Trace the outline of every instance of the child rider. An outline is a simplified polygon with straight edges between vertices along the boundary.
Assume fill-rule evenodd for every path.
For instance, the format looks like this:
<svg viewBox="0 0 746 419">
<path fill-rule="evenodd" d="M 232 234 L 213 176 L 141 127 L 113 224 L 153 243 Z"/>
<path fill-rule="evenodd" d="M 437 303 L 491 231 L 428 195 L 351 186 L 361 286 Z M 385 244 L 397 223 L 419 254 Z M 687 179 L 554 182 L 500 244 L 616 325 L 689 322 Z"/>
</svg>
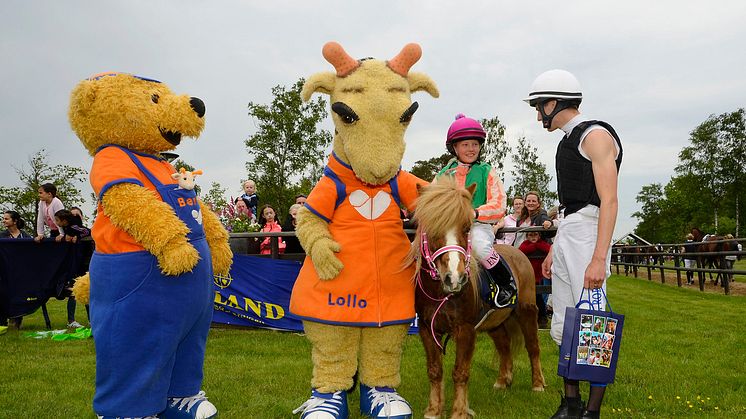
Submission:
<svg viewBox="0 0 746 419">
<path fill-rule="evenodd" d="M 448 130 L 445 148 L 455 157 L 439 172 L 436 178 L 445 175 L 452 176 L 460 186 L 465 187 L 476 183 L 476 189 L 472 199 L 475 215 L 475 220 L 470 231 L 473 253 L 491 277 L 492 295 L 489 302 L 492 307 L 501 308 L 514 304 L 516 288 L 509 271 L 500 260 L 493 247 L 495 236 L 491 226 L 505 216 L 506 202 L 506 195 L 503 184 L 490 164 L 480 160 L 480 152 L 486 138 L 486 133 L 479 122 L 462 114 L 458 114 Z"/>
</svg>

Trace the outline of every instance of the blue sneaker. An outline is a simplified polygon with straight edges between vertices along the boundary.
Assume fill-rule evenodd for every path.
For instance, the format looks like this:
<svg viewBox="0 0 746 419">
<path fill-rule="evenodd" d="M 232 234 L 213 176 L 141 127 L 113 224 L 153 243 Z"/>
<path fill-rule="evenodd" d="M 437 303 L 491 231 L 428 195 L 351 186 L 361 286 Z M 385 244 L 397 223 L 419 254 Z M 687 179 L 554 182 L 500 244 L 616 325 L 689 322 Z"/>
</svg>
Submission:
<svg viewBox="0 0 746 419">
<path fill-rule="evenodd" d="M 97 418 L 100 419 L 158 419 L 158 417 L 156 416 L 139 417 L 127 418 L 119 417 L 107 416 L 97 415 Z"/>
<path fill-rule="evenodd" d="M 372 388 L 360 383 L 360 410 L 362 414 L 368 417 L 375 418 L 408 419 L 412 419 L 412 411 L 411 407 L 406 400 L 397 393 L 393 388 L 387 387 L 374 387 Z"/>
<path fill-rule="evenodd" d="M 162 419 L 209 419 L 217 417 L 217 409 L 212 403 L 208 401 L 204 391 L 200 391 L 199 393 L 191 397 L 177 398 L 168 398 L 166 410 L 157 416 Z"/>
<path fill-rule="evenodd" d="M 294 414 L 301 413 L 301 419 L 348 419 L 347 391 L 339 391 L 332 393 L 321 393 L 314 389 L 311 398 L 306 401 L 292 412 Z"/>
</svg>

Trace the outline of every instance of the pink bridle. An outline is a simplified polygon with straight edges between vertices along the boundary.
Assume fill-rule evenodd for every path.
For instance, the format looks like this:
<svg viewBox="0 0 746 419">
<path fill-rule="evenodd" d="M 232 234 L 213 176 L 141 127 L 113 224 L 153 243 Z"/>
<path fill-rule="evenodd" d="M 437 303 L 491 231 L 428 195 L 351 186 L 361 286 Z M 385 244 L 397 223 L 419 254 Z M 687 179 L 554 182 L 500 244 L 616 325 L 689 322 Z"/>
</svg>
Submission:
<svg viewBox="0 0 746 419">
<path fill-rule="evenodd" d="M 423 230 L 421 233 L 421 254 L 425 259 L 427 266 L 423 268 L 428 272 L 432 280 L 440 281 L 438 269 L 434 261 L 440 256 L 449 252 L 456 252 L 462 254 L 465 258 L 465 270 L 467 277 L 470 276 L 471 242 L 471 234 L 469 233 L 467 237 L 467 248 L 465 249 L 458 245 L 447 245 L 440 248 L 431 254 L 426 234 Z M 435 335 L 434 328 L 434 322 L 440 310 L 453 294 L 451 292 L 442 298 L 434 298 L 427 293 L 422 285 L 420 270 L 417 273 L 417 284 L 424 295 L 431 300 L 440 303 L 432 316 L 430 327 L 432 337 L 440 349 L 444 351 L 443 347 Z"/>
</svg>

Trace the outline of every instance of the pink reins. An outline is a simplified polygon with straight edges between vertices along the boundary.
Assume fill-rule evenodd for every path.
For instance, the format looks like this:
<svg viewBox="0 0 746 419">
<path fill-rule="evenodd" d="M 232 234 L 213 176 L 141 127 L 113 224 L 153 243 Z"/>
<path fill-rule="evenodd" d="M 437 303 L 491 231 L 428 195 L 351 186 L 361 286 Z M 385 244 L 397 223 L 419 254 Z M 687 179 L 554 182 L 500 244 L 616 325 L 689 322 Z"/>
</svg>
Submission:
<svg viewBox="0 0 746 419">
<path fill-rule="evenodd" d="M 426 233 L 422 230 L 421 235 L 421 255 L 425 258 L 427 265 L 424 269 L 428 272 L 432 280 L 438 281 L 438 270 L 434 263 L 437 257 L 449 252 L 456 252 L 464 255 L 466 268 L 464 269 L 468 277 L 470 274 L 471 245 L 471 233 L 467 237 L 467 248 L 465 249 L 458 245 L 447 245 L 440 248 L 431 254 L 429 247 Z M 440 349 L 444 352 L 444 348 L 436 337 L 434 330 L 434 325 L 435 319 L 440 310 L 454 293 L 448 293 L 444 298 L 435 298 L 429 295 L 425 290 L 422 284 L 421 275 L 421 271 L 418 271 L 416 279 L 418 286 L 424 295 L 431 300 L 439 303 L 432 317 L 430 324 L 430 329 L 432 337 Z"/>
</svg>

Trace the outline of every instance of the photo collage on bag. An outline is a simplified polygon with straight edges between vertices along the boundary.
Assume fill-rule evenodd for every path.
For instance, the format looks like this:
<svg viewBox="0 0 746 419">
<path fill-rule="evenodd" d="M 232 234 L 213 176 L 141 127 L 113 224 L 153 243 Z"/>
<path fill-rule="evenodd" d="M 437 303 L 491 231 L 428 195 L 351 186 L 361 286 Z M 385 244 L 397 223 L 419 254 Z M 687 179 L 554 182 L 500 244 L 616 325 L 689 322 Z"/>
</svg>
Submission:
<svg viewBox="0 0 746 419">
<path fill-rule="evenodd" d="M 589 314 L 581 314 L 580 323 L 579 339 L 577 349 L 577 364 L 605 367 L 609 368 L 611 363 L 617 323 L 617 319 Z"/>
</svg>

